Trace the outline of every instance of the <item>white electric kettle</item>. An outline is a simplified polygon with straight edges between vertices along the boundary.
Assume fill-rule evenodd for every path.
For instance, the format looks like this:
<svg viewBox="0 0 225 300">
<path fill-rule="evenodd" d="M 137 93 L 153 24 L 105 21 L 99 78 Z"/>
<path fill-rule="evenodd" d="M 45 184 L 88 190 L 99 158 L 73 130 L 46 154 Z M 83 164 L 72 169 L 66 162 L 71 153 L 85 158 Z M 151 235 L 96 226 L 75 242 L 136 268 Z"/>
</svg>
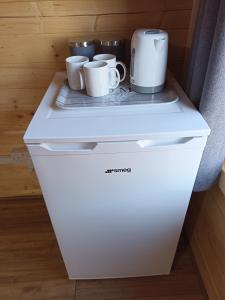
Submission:
<svg viewBox="0 0 225 300">
<path fill-rule="evenodd" d="M 168 47 L 168 35 L 165 31 L 158 29 L 139 29 L 134 32 L 132 37 L 131 46 L 131 56 L 130 77 L 131 89 L 139 93 L 155 93 L 160 92 L 163 88 L 165 83 L 166 69 L 167 65 Z"/>
</svg>

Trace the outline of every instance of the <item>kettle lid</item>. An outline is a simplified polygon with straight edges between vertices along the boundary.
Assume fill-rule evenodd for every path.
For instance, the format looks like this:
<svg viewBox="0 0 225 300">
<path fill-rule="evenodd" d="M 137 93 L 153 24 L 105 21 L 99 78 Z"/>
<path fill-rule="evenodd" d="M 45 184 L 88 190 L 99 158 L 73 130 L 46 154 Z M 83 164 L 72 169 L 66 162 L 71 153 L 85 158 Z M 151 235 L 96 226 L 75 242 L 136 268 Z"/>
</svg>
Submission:
<svg viewBox="0 0 225 300">
<path fill-rule="evenodd" d="M 169 34 L 165 31 L 160 29 L 152 28 L 143 28 L 135 30 L 134 34 L 132 35 L 136 36 L 140 36 L 141 37 L 146 36 L 150 37 L 155 36 L 160 37 L 158 36 L 163 37 L 167 37 L 168 35 Z"/>
</svg>

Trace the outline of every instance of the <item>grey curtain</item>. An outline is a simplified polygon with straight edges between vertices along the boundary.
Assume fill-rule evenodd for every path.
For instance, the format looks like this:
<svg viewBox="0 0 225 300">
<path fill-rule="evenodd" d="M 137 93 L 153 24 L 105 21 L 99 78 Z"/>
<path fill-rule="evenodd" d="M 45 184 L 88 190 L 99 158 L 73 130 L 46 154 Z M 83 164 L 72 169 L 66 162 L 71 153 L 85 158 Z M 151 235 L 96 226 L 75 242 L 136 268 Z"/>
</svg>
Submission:
<svg viewBox="0 0 225 300">
<path fill-rule="evenodd" d="M 217 180 L 221 170 L 225 156 L 225 0 L 200 0 L 198 15 L 195 31 L 187 75 L 186 92 L 190 98 L 198 108 L 211 129 L 211 133 L 204 151 L 202 159 L 194 187 L 194 191 L 203 191 L 209 189 Z"/>
</svg>

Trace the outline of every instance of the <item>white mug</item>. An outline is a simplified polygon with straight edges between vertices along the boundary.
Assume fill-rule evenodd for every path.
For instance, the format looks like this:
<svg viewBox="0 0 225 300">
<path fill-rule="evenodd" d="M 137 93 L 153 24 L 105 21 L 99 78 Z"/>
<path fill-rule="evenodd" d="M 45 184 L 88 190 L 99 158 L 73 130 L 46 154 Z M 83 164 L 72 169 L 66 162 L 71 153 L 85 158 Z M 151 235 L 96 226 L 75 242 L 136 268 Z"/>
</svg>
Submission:
<svg viewBox="0 0 225 300">
<path fill-rule="evenodd" d="M 89 61 L 89 58 L 85 56 L 72 56 L 67 58 L 66 59 L 66 63 L 67 75 L 70 88 L 74 90 L 81 90 L 85 89 L 85 85 L 83 81 L 81 82 L 79 73 L 80 69 L 83 65 Z"/>
<path fill-rule="evenodd" d="M 93 61 L 91 62 L 85 63 L 83 67 L 83 70 L 80 70 L 80 77 L 82 82 L 84 82 L 85 80 L 87 95 L 95 97 L 99 97 L 104 96 L 108 94 L 110 89 L 115 89 L 119 84 L 120 80 L 120 76 L 119 71 L 115 68 L 110 68 L 108 64 L 106 62 L 102 61 Z M 110 79 L 112 74 L 115 75 L 116 80 L 113 84 Z"/>
<path fill-rule="evenodd" d="M 125 79 L 126 75 L 126 67 L 124 63 L 120 61 L 116 61 L 116 56 L 112 54 L 97 54 L 99 55 L 95 55 L 93 58 L 94 61 L 103 61 L 107 63 L 110 67 L 115 68 L 118 66 L 116 65 L 121 65 L 121 66 L 123 69 L 123 74 L 122 79 L 120 76 L 120 82 L 121 82 Z M 116 80 L 115 76 L 113 76 L 112 81 L 115 82 Z"/>
</svg>

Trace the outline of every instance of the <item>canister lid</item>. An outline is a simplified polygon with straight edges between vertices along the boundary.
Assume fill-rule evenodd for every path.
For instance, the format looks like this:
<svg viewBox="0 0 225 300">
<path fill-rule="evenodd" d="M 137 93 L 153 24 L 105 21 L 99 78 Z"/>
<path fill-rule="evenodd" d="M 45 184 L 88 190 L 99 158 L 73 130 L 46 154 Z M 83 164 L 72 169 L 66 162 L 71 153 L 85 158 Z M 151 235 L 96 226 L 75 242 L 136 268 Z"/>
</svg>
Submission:
<svg viewBox="0 0 225 300">
<path fill-rule="evenodd" d="M 100 39 L 102 40 L 98 40 L 97 43 L 102 46 L 119 46 L 124 44 L 124 40 L 122 39 Z"/>
<path fill-rule="evenodd" d="M 77 48 L 82 47 L 87 47 L 91 45 L 94 45 L 94 40 L 81 40 L 75 39 L 71 39 L 68 41 L 69 47 L 73 47 Z"/>
</svg>

